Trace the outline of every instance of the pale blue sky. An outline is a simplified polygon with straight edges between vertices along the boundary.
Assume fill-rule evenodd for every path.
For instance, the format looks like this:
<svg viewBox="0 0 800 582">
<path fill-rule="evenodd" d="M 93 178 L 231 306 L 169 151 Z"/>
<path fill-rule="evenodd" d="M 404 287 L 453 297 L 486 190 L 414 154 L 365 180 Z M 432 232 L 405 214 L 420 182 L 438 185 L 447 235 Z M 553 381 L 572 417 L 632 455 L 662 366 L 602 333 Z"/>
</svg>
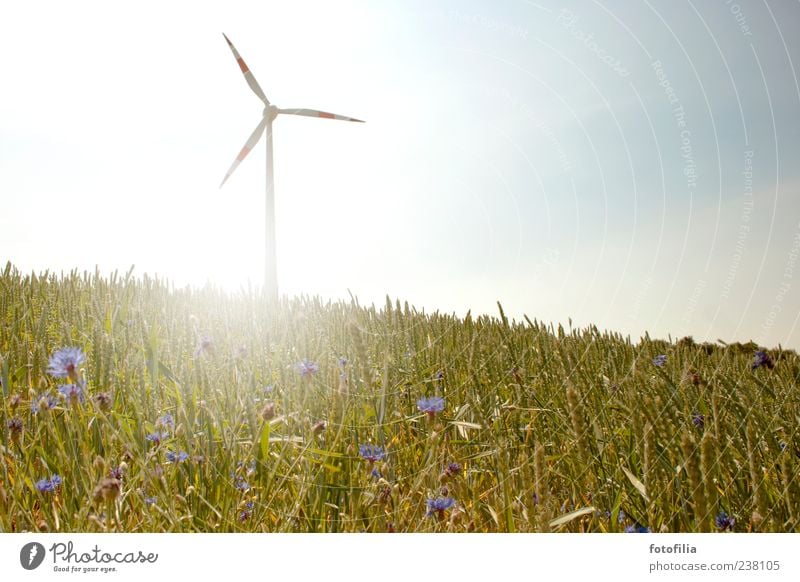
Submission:
<svg viewBox="0 0 800 582">
<path fill-rule="evenodd" d="M 510 315 L 616 330 L 626 334 L 736 340 L 800 347 L 800 96 L 796 71 L 800 52 L 800 3 L 795 1 L 491 2 L 322 2 L 138 3 L 125 9 L 101 3 L 32 2 L 6 6 L 0 26 L 0 203 L 0 257 L 24 270 L 115 269 L 164 274 L 179 284 L 212 282 L 234 290 L 262 278 L 264 153 L 262 142 L 220 192 L 216 186 L 261 115 L 260 103 L 247 87 L 220 33 L 227 32 L 273 103 L 285 107 L 310 107 L 365 119 L 366 125 L 282 116 L 274 123 L 279 285 L 283 292 L 346 298 L 348 288 L 364 302 L 382 302 L 385 293 L 429 310 L 495 313 L 498 299 Z M 742 171 L 752 168 L 752 191 Z"/>
</svg>

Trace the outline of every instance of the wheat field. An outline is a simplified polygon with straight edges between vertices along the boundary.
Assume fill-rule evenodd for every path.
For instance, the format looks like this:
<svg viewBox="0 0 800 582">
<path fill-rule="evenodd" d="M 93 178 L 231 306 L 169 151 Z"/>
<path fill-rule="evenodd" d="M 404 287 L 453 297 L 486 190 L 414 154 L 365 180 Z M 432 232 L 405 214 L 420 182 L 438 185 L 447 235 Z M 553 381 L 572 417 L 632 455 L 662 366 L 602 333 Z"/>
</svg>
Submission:
<svg viewBox="0 0 800 582">
<path fill-rule="evenodd" d="M 388 298 L 384 306 L 361 306 L 356 299 L 332 303 L 310 297 L 290 298 L 272 306 L 255 291 L 178 288 L 163 280 L 116 273 L 22 274 L 9 263 L 0 274 L 0 421 L 0 532 L 73 532 L 798 532 L 800 449 L 799 361 L 796 352 L 737 343 L 729 345 L 628 338 L 591 328 L 566 330 L 531 319 L 510 320 L 499 305 L 496 316 L 429 314 Z"/>
</svg>

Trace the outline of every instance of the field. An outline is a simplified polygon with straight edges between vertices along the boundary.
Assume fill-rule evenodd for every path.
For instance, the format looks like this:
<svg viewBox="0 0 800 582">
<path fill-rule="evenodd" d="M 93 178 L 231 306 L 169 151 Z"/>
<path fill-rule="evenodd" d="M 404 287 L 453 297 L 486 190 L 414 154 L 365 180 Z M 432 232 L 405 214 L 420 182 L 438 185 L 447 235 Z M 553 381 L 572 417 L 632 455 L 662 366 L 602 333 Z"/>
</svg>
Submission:
<svg viewBox="0 0 800 582">
<path fill-rule="evenodd" d="M 746 344 L 697 344 L 689 338 L 673 342 L 644 338 L 635 342 L 596 329 L 557 329 L 534 320 L 509 321 L 500 308 L 494 317 L 421 312 L 391 299 L 379 307 L 307 298 L 285 299 L 273 309 L 257 293 L 175 288 L 162 281 L 119 274 L 22 275 L 9 264 L 0 275 L 0 377 L 2 384 L 0 471 L 0 531 L 125 532 L 611 532 L 682 531 L 793 532 L 799 530 L 800 362 L 795 352 Z"/>
</svg>

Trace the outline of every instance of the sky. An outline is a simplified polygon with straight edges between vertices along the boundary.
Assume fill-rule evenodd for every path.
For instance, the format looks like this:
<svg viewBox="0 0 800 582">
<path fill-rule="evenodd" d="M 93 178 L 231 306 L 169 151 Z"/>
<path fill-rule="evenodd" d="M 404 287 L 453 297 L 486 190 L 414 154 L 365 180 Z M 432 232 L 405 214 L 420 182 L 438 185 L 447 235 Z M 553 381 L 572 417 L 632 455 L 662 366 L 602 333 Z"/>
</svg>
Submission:
<svg viewBox="0 0 800 582">
<path fill-rule="evenodd" d="M 263 139 L 220 190 L 219 183 L 262 114 L 262 105 L 248 87 L 221 33 L 229 36 L 274 105 L 320 109 L 365 120 L 364 124 L 282 115 L 273 123 L 279 291 L 382 304 L 386 295 L 430 312 L 496 314 L 499 300 L 508 316 L 618 332 L 633 338 L 693 336 L 697 341 L 752 341 L 800 349 L 800 1 L 789 0 L 502 1 L 261 1 L 257 2 L 191 3 L 18 2 L 6 5 L 0 25 L 0 256 L 24 272 L 95 270 L 158 274 L 178 286 L 211 284 L 235 292 L 263 281 L 265 160 Z"/>
</svg>

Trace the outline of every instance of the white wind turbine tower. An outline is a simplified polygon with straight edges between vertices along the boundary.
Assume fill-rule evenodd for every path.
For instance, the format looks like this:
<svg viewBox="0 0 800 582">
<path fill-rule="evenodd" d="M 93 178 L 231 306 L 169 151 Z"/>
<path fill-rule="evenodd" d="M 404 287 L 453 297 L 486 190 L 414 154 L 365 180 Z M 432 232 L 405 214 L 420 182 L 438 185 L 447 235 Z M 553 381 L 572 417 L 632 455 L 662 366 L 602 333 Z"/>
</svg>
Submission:
<svg viewBox="0 0 800 582">
<path fill-rule="evenodd" d="M 261 120 L 249 137 L 220 184 L 220 189 L 242 161 L 255 146 L 266 131 L 266 219 L 265 272 L 265 291 L 270 299 L 277 300 L 278 293 L 277 284 L 274 197 L 272 123 L 279 114 L 287 114 L 349 121 L 363 123 L 362 120 L 311 109 L 279 108 L 271 104 L 250 70 L 230 40 L 223 34 L 248 84 L 255 94 L 265 104 Z"/>
</svg>

